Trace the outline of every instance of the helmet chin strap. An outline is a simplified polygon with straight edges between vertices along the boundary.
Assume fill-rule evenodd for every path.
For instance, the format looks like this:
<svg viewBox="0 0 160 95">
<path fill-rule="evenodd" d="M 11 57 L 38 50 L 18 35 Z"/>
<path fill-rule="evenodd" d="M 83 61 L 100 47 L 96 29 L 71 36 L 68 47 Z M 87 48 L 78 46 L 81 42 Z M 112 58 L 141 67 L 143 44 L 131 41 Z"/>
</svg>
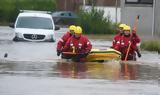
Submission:
<svg viewBox="0 0 160 95">
<path fill-rule="evenodd" d="M 80 35 L 78 36 L 74 35 L 74 38 L 78 39 L 82 36 Z"/>
<path fill-rule="evenodd" d="M 80 38 L 81 36 L 81 34 L 74 34 L 75 39 L 76 38 Z"/>
<path fill-rule="evenodd" d="M 124 33 L 124 36 L 130 36 L 130 33 Z"/>
</svg>

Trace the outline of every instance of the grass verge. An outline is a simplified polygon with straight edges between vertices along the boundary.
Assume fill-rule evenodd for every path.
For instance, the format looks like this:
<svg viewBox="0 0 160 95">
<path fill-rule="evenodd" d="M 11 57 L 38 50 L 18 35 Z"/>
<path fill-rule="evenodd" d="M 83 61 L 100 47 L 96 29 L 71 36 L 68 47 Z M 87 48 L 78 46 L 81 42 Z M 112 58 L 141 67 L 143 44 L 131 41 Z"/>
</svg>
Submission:
<svg viewBox="0 0 160 95">
<path fill-rule="evenodd" d="M 160 41 L 158 39 L 154 39 L 156 40 L 144 41 L 142 42 L 140 48 L 141 46 L 141 49 L 149 51 L 158 51 L 156 52 L 160 53 Z"/>
</svg>

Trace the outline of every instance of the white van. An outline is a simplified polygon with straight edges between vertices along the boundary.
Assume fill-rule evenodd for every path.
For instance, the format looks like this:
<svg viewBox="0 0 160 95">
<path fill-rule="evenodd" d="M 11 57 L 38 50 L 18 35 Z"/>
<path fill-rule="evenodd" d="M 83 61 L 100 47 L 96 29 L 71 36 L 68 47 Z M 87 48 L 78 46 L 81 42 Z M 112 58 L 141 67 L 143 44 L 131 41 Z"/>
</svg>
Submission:
<svg viewBox="0 0 160 95">
<path fill-rule="evenodd" d="M 15 37 L 12 39 L 15 41 L 23 40 L 30 41 L 55 41 L 55 35 L 54 31 L 60 29 L 58 28 L 55 29 L 55 26 L 51 15 L 43 12 L 35 11 L 26 11 L 19 13 L 19 14 L 14 25 L 10 25 L 10 27 L 13 27 L 15 32 Z"/>
</svg>

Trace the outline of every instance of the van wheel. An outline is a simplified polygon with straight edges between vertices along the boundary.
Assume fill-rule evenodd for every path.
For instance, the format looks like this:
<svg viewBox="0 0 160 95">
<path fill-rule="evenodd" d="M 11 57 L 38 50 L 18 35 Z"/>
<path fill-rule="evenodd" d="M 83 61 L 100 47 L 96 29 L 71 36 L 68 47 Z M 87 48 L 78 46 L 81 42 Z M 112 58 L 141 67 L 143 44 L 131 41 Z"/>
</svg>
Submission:
<svg viewBox="0 0 160 95">
<path fill-rule="evenodd" d="M 52 38 L 50 41 L 51 42 L 55 42 L 55 39 Z"/>
<path fill-rule="evenodd" d="M 18 39 L 19 38 L 15 37 L 14 36 L 13 41 L 18 41 Z"/>
</svg>

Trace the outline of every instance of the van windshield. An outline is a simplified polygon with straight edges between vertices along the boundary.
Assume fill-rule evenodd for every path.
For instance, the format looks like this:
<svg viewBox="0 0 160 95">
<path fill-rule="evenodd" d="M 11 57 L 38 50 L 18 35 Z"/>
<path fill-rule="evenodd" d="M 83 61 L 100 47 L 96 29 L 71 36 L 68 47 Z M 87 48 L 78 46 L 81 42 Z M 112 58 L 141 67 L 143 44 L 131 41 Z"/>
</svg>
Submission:
<svg viewBox="0 0 160 95">
<path fill-rule="evenodd" d="M 51 19 L 47 18 L 39 17 L 19 17 L 17 23 L 16 27 L 19 28 L 26 28 L 41 29 L 53 29 L 53 25 Z"/>
</svg>

